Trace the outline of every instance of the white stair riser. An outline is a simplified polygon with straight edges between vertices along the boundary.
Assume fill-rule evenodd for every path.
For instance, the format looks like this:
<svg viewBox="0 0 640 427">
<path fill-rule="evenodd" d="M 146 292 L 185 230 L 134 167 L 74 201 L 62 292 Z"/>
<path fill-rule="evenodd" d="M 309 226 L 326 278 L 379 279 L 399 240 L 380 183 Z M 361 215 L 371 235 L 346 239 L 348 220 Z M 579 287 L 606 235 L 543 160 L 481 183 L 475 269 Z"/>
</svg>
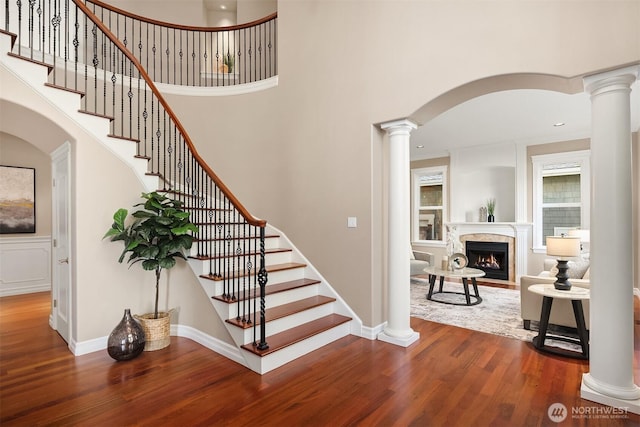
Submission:
<svg viewBox="0 0 640 427">
<path fill-rule="evenodd" d="M 317 285 L 312 285 L 290 290 L 265 296 L 265 303 L 267 308 L 273 307 L 318 295 L 318 289 Z M 224 319 L 234 319 L 238 314 L 238 305 L 234 303 L 230 304 L 217 301 L 221 304 L 227 304 L 227 309 L 221 313 Z M 259 300 L 257 306 L 259 311 Z M 252 302 L 252 307 L 251 311 L 254 311 Z"/>
<path fill-rule="evenodd" d="M 193 256 L 197 256 L 200 247 L 206 253 L 209 249 L 208 243 L 204 243 L 200 244 L 195 241 L 190 251 L 189 255 Z M 273 237 L 265 238 L 265 249 L 274 249 L 279 248 L 280 239 Z M 259 250 L 259 246 L 258 239 L 255 239 L 255 241 L 251 243 L 251 252 L 255 252 Z"/>
<path fill-rule="evenodd" d="M 267 286 L 274 284 L 296 280 L 304 278 L 304 268 L 296 268 L 294 269 L 286 270 L 269 273 Z M 216 281 L 202 278 L 198 278 L 201 282 L 205 281 L 214 283 L 213 293 L 208 296 L 222 295 L 224 291 L 224 283 L 222 280 Z M 196 269 L 195 271 L 198 275 L 202 274 L 200 269 Z M 190 260 L 190 266 L 192 261 L 198 261 L 196 260 Z"/>
<path fill-rule="evenodd" d="M 321 347 L 350 334 L 350 321 L 307 339 L 286 347 L 278 351 L 263 357 L 259 357 L 254 354 L 243 349 L 249 367 L 257 373 L 264 374 L 316 350 Z"/>
<path fill-rule="evenodd" d="M 291 262 L 291 251 L 288 251 L 281 252 L 269 253 L 265 254 L 265 262 L 267 266 L 269 265 L 282 264 Z M 200 272 L 200 274 L 208 274 L 210 270 L 210 262 L 216 267 L 221 260 L 211 260 L 213 261 L 205 260 L 191 259 L 194 270 Z M 223 260 L 226 268 L 227 262 L 229 262 L 232 270 L 238 270 L 238 266 L 231 263 L 238 263 L 238 259 L 231 258 L 227 258 Z M 251 268 L 256 268 L 255 264 L 259 263 L 259 259 L 254 259 L 252 255 L 251 261 L 255 265 Z M 191 251 L 193 252 L 193 246 Z"/>
</svg>

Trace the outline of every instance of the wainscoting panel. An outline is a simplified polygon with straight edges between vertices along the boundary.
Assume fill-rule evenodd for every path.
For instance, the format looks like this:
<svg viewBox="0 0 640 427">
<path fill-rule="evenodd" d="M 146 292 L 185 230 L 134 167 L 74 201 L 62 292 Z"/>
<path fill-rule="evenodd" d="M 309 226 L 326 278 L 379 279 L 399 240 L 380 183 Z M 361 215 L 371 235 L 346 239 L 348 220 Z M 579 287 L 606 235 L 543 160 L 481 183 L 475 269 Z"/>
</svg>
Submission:
<svg viewBox="0 0 640 427">
<path fill-rule="evenodd" d="M 0 297 L 14 295 L 51 290 L 51 236 L 42 236 L 40 237 L 0 238 Z"/>
</svg>

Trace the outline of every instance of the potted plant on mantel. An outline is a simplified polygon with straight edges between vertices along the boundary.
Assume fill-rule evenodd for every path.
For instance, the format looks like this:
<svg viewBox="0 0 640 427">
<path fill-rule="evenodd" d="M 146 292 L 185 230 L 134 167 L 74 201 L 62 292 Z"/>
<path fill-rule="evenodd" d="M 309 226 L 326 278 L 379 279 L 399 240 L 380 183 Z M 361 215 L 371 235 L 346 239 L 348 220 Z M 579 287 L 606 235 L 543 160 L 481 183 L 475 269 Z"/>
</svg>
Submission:
<svg viewBox="0 0 640 427">
<path fill-rule="evenodd" d="M 489 198 L 487 202 L 487 204 L 488 222 L 494 222 L 495 220 L 494 211 L 495 213 L 496 199 L 494 198 Z"/>
<path fill-rule="evenodd" d="M 143 326 L 146 338 L 145 351 L 152 351 L 167 347 L 170 343 L 170 312 L 159 312 L 158 307 L 160 278 L 163 269 L 169 269 L 175 266 L 177 258 L 187 259 L 185 253 L 192 245 L 194 237 L 190 234 L 198 231 L 198 227 L 189 220 L 189 213 L 182 210 L 182 202 L 170 198 L 156 192 L 142 193 L 141 197 L 146 201 L 133 205 L 144 207 L 132 213 L 133 221 L 129 226 L 125 224 L 128 214 L 127 209 L 122 208 L 117 210 L 113 216 L 114 222 L 102 239 L 109 237 L 111 241 L 123 241 L 124 249 L 118 261 L 122 263 L 126 255 L 130 253 L 127 263 L 131 266 L 139 262 L 144 270 L 153 271 L 156 279 L 154 312 L 136 317 Z"/>
</svg>

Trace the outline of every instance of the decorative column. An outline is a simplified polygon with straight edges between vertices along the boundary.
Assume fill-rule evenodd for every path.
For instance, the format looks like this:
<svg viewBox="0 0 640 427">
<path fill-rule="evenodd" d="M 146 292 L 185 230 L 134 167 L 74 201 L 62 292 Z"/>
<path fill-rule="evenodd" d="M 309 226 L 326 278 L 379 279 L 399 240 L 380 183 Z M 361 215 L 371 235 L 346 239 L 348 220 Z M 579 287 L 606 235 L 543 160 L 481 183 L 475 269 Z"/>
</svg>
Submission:
<svg viewBox="0 0 640 427">
<path fill-rule="evenodd" d="M 633 371 L 633 287 L 632 206 L 632 170 L 630 114 L 630 86 L 638 78 L 639 66 L 633 66 L 584 78 L 585 91 L 591 95 L 592 112 L 591 163 L 591 236 L 590 255 L 591 265 L 590 332 L 590 372 L 583 375 L 581 394 L 583 398 L 614 407 L 625 407 L 631 412 L 640 413 L 640 388 L 634 384 Z"/>
<path fill-rule="evenodd" d="M 410 328 L 410 228 L 410 132 L 418 126 L 409 120 L 400 120 L 383 124 L 381 128 L 387 131 L 389 141 L 388 222 L 388 298 L 388 321 L 383 332 L 378 335 L 378 339 L 400 346 L 407 347 L 419 338 L 419 334 Z"/>
</svg>

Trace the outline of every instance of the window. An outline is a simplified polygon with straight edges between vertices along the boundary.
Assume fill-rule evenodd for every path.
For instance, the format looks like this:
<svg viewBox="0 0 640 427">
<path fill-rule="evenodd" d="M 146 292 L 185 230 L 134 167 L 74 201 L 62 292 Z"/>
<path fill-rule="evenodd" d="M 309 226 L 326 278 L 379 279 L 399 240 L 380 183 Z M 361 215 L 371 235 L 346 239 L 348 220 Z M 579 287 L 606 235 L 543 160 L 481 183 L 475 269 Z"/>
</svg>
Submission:
<svg viewBox="0 0 640 427">
<path fill-rule="evenodd" d="M 412 240 L 429 241 L 439 241 L 444 241 L 443 221 L 446 217 L 446 202 L 447 188 L 446 184 L 447 166 L 440 166 L 413 170 L 412 178 L 413 182 Z"/>
<path fill-rule="evenodd" d="M 536 156 L 532 156 L 533 170 L 533 206 L 534 252 L 543 254 L 546 250 L 545 242 L 547 236 L 561 235 L 567 233 L 571 229 L 578 228 L 589 229 L 590 176 L 589 157 L 589 150 L 571 152 Z"/>
</svg>

